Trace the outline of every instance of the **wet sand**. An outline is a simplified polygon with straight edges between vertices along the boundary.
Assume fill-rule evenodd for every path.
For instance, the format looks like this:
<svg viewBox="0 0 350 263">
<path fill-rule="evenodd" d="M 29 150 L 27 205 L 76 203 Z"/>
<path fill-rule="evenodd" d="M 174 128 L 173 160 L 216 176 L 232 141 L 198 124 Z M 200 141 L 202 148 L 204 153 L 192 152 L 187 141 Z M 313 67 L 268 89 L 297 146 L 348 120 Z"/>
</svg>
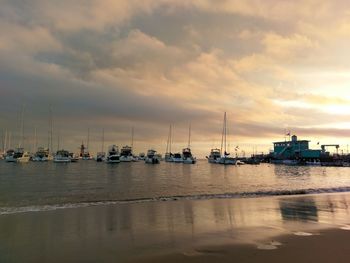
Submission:
<svg viewBox="0 0 350 263">
<path fill-rule="evenodd" d="M 333 262 L 342 263 L 349 262 L 350 258 L 350 251 L 349 247 L 350 241 L 350 231 L 346 231 L 337 229 L 318 231 L 310 236 L 304 236 L 288 235 L 276 237 L 275 240 L 267 241 L 264 243 L 256 245 L 226 245 L 201 247 L 182 253 L 174 253 L 166 255 L 135 259 L 128 262 L 140 262 L 144 263 L 159 262 L 225 262 L 238 262 L 242 263 L 261 262 L 278 262 L 293 263 L 297 262 L 302 263 L 311 262 L 326 263 Z"/>
<path fill-rule="evenodd" d="M 348 262 L 349 254 L 347 249 L 350 242 L 350 194 L 346 193 L 249 198 L 144 202 L 113 205 L 99 205 L 86 207 L 68 208 L 49 211 L 18 213 L 0 215 L 0 262 L 176 262 L 337 262 Z"/>
</svg>

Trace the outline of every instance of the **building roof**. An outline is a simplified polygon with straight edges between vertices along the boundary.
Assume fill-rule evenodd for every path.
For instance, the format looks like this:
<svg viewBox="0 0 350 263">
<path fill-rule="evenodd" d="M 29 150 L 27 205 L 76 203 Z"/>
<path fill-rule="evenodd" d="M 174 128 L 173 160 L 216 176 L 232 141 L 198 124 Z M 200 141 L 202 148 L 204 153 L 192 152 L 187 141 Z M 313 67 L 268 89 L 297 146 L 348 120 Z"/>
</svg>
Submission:
<svg viewBox="0 0 350 263">
<path fill-rule="evenodd" d="M 287 143 L 291 143 L 296 141 L 281 141 L 279 142 L 273 142 L 273 144 L 280 143 L 278 144 Z M 295 142 L 310 142 L 310 140 L 298 140 Z"/>
</svg>

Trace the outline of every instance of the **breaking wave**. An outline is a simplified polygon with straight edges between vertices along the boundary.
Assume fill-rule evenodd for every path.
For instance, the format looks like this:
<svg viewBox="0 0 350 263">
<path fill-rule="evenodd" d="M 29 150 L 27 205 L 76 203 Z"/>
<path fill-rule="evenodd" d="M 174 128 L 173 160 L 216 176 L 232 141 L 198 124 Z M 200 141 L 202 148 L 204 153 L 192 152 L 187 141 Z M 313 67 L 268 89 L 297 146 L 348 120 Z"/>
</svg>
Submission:
<svg viewBox="0 0 350 263">
<path fill-rule="evenodd" d="M 242 198 L 248 198 L 272 196 L 306 195 L 307 194 L 335 193 L 344 192 L 350 192 L 350 186 L 345 187 L 325 188 L 312 189 L 312 188 L 307 189 L 287 190 L 272 190 L 248 192 L 239 192 L 215 194 L 180 195 L 172 196 L 165 196 L 149 198 L 130 199 L 120 200 L 105 200 L 87 201 L 75 203 L 69 203 L 49 205 L 37 205 L 17 207 L 0 207 L 0 215 L 4 215 L 21 213 L 34 212 L 50 211 L 62 209 L 80 208 L 85 207 L 109 205 L 127 204 L 138 203 L 185 200 L 202 200 L 219 199 Z"/>
</svg>

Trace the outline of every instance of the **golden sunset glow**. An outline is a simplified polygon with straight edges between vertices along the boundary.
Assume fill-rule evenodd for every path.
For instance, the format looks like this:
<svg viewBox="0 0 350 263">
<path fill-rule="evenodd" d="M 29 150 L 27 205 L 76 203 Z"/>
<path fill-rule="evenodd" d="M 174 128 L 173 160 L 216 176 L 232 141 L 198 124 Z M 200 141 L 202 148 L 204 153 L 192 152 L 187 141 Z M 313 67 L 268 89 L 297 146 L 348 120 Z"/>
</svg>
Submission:
<svg viewBox="0 0 350 263">
<path fill-rule="evenodd" d="M 18 115 L 21 105 L 25 105 L 25 129 L 28 145 L 30 145 L 34 127 L 39 127 L 40 142 L 44 144 L 47 140 L 49 106 L 53 109 L 55 132 L 66 137 L 61 144 L 74 150 L 86 136 L 87 127 L 91 129 L 92 148 L 97 149 L 103 127 L 106 131 L 106 141 L 121 144 L 129 143 L 131 126 L 135 128 L 135 147 L 137 152 L 152 146 L 164 152 L 169 124 L 174 124 L 174 147 L 180 149 L 187 144 L 187 131 L 190 122 L 193 130 L 193 151 L 204 157 L 212 146 L 218 147 L 221 137 L 223 112 L 227 111 L 231 147 L 240 145 L 249 153 L 255 146 L 261 151 L 268 151 L 272 141 L 283 139 L 286 129 L 314 143 L 340 143 L 345 150 L 350 136 L 350 6 L 347 1 L 314 0 L 300 1 L 251 0 L 247 1 L 220 1 L 202 0 L 193 2 L 172 0 L 122 1 L 103 0 L 81 1 L 53 1 L 35 0 L 26 5 L 17 1 L 1 1 L 0 18 L 0 121 L 2 129 L 18 132 Z"/>
</svg>

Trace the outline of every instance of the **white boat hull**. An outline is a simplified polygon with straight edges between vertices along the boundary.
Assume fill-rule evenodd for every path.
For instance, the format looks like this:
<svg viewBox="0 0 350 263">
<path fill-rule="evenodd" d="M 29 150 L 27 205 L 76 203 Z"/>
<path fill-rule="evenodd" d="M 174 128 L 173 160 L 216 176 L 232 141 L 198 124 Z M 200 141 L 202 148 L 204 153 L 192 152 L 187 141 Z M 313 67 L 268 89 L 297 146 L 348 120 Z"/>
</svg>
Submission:
<svg viewBox="0 0 350 263">
<path fill-rule="evenodd" d="M 212 163 L 217 164 L 218 162 L 218 160 L 216 159 L 210 158 L 206 159 L 208 160 L 208 163 Z"/>
<path fill-rule="evenodd" d="M 186 164 L 195 164 L 196 163 L 196 159 L 194 158 L 185 158 L 187 159 L 183 159 L 183 163 Z"/>
<path fill-rule="evenodd" d="M 131 156 L 121 156 L 120 158 L 120 162 L 132 162 L 133 161 L 133 157 Z"/>
<path fill-rule="evenodd" d="M 108 159 L 107 158 L 106 163 L 114 163 L 112 164 L 116 163 L 120 163 L 122 161 L 118 160 L 110 160 Z"/>
<path fill-rule="evenodd" d="M 47 162 L 48 160 L 48 158 L 46 157 L 41 157 L 43 158 L 39 157 L 35 157 L 31 160 L 35 162 Z"/>
<path fill-rule="evenodd" d="M 150 164 L 159 164 L 160 163 L 159 159 L 155 158 L 146 158 L 145 161 L 145 163 Z"/>
<path fill-rule="evenodd" d="M 172 158 L 173 162 L 176 163 L 183 163 L 183 159 L 181 158 Z"/>
<path fill-rule="evenodd" d="M 17 162 L 17 159 L 12 156 L 6 156 L 5 161 L 8 162 Z"/>
<path fill-rule="evenodd" d="M 54 161 L 56 163 L 67 163 L 71 162 L 71 159 L 70 158 L 66 158 L 62 157 L 63 158 L 54 158 L 53 162 Z"/>
<path fill-rule="evenodd" d="M 217 162 L 218 164 L 231 165 L 236 165 L 236 161 L 237 163 L 236 159 L 235 159 L 231 157 L 222 157 L 218 159 L 217 158 Z"/>
</svg>

